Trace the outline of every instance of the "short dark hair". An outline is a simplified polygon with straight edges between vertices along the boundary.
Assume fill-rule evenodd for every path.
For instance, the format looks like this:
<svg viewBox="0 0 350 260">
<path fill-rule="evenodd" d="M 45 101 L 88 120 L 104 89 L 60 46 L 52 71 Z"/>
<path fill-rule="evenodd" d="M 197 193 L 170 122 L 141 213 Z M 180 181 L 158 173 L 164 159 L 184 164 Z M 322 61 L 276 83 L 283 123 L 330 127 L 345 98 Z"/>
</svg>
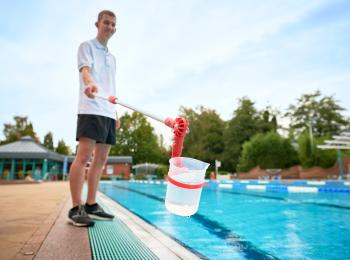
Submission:
<svg viewBox="0 0 350 260">
<path fill-rule="evenodd" d="M 98 22 L 101 20 L 103 15 L 108 15 L 113 17 L 117 17 L 116 16 L 112 11 L 108 10 L 102 10 L 98 15 Z"/>
</svg>

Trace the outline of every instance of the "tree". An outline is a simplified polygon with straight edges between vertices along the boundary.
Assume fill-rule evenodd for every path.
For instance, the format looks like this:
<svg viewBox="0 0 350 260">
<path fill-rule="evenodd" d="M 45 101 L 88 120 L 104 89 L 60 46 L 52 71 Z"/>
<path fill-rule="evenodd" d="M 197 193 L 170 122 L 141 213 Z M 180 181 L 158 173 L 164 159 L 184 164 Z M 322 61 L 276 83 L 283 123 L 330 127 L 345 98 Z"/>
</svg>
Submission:
<svg viewBox="0 0 350 260">
<path fill-rule="evenodd" d="M 234 111 L 232 119 L 228 122 L 228 126 L 226 131 L 224 135 L 225 145 L 224 158 L 222 168 L 231 171 L 235 170 L 242 150 L 242 146 L 244 142 L 249 140 L 249 139 L 260 131 L 259 120 L 260 119 L 258 111 L 254 108 L 254 104 L 251 100 L 246 97 L 239 100 L 239 104 L 238 108 Z"/>
<path fill-rule="evenodd" d="M 38 143 L 40 143 L 36 133 L 34 131 L 32 123 L 28 121 L 28 117 L 16 116 L 14 118 L 15 124 L 4 124 L 4 128 L 3 132 L 5 137 L 5 141 L 2 141 L 3 144 L 13 142 L 18 140 L 22 137 L 26 136 L 30 136 Z"/>
<path fill-rule="evenodd" d="M 48 132 L 45 136 L 44 138 L 43 145 L 50 150 L 54 151 L 52 150 L 54 150 L 53 137 L 52 133 L 50 132 Z"/>
<path fill-rule="evenodd" d="M 144 116 L 134 111 L 131 115 L 126 114 L 121 117 L 121 127 L 118 131 L 117 136 L 117 143 L 111 147 L 111 155 L 132 155 L 135 164 L 146 162 L 150 162 L 157 163 L 162 162 L 162 152 L 157 140 L 157 136 L 154 132 L 153 128 Z"/>
<path fill-rule="evenodd" d="M 291 120 L 290 127 L 290 135 L 294 136 L 296 139 L 304 132 L 309 130 L 311 126 L 314 137 L 321 137 L 327 134 L 331 135 L 338 134 L 343 130 L 343 128 L 349 127 L 349 123 L 347 119 L 341 115 L 341 111 L 344 111 L 344 108 L 337 104 L 337 102 L 333 96 L 322 96 L 321 91 L 316 91 L 315 93 L 302 95 L 298 100 L 297 105 L 290 105 L 286 114 Z"/>
<path fill-rule="evenodd" d="M 259 127 L 261 133 L 266 133 L 271 131 L 275 131 L 276 132 L 278 127 L 276 115 L 280 112 L 276 111 L 271 111 L 273 110 L 269 107 L 266 108 L 266 109 L 259 113 L 260 115 L 259 114 L 260 119 L 258 119 L 259 123 L 258 127 Z"/>
<path fill-rule="evenodd" d="M 169 166 L 167 165 L 160 165 L 158 166 L 160 167 L 156 168 L 155 173 L 157 175 L 157 179 L 164 179 L 167 175 L 169 170 Z"/>
<path fill-rule="evenodd" d="M 60 154 L 67 155 L 69 155 L 71 152 L 69 146 L 67 146 L 63 139 L 61 140 L 59 140 L 56 148 L 56 152 Z"/>
<path fill-rule="evenodd" d="M 292 146 L 289 140 L 281 137 L 277 132 L 272 131 L 267 133 L 260 133 L 254 136 L 251 140 L 244 143 L 243 148 L 242 154 L 240 158 L 237 170 L 241 172 L 246 172 L 257 166 L 263 169 L 282 169 L 287 168 L 298 163 L 297 156 L 296 152 Z"/>
<path fill-rule="evenodd" d="M 216 159 L 221 159 L 224 148 L 224 143 L 223 136 L 226 124 L 220 117 L 215 110 L 209 109 L 203 107 L 199 107 L 196 111 L 190 108 L 180 107 L 180 116 L 186 118 L 189 122 L 189 132 L 185 138 L 183 150 L 183 155 L 196 158 L 213 164 Z"/>
<path fill-rule="evenodd" d="M 171 159 L 172 150 L 172 146 L 164 145 L 164 138 L 162 134 L 160 134 L 158 141 L 158 142 L 160 146 L 161 153 L 160 162 L 162 164 L 166 164 L 166 166 L 169 162 L 170 157 Z"/>
<path fill-rule="evenodd" d="M 271 120 L 270 122 L 272 129 L 272 130 L 276 132 L 278 128 L 278 125 L 276 115 L 273 115 Z"/>
</svg>

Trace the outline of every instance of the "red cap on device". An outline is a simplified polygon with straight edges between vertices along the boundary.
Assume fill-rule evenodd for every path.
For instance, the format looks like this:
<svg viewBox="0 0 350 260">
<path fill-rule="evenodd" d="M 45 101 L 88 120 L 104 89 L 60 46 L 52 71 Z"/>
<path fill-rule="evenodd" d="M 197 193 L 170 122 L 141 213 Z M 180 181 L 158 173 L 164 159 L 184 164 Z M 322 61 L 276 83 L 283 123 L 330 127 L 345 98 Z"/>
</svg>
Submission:
<svg viewBox="0 0 350 260">
<path fill-rule="evenodd" d="M 177 118 L 175 119 L 174 130 L 174 139 L 172 149 L 172 157 L 181 157 L 184 139 L 187 133 L 187 129 L 188 123 L 186 119 L 184 118 Z"/>
<path fill-rule="evenodd" d="M 108 99 L 108 101 L 114 104 L 117 104 L 117 98 L 114 96 L 109 96 Z"/>
</svg>

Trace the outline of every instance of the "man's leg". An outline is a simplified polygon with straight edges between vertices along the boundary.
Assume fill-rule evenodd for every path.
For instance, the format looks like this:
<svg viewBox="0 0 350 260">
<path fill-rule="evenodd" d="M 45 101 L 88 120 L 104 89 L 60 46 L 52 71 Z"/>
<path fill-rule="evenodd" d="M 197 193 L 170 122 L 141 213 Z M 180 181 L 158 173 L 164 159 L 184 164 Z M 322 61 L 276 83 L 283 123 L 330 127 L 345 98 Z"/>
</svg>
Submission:
<svg viewBox="0 0 350 260">
<path fill-rule="evenodd" d="M 110 145 L 106 144 L 96 144 L 95 147 L 94 153 L 94 157 L 89 169 L 88 174 L 88 189 L 87 204 L 92 205 L 96 203 L 96 195 L 100 178 L 102 173 L 103 167 L 105 164 L 107 160 L 110 149 Z"/>
<path fill-rule="evenodd" d="M 114 216 L 104 211 L 102 207 L 96 203 L 96 195 L 101 174 L 102 174 L 103 167 L 107 161 L 108 155 L 110 149 L 110 145 L 104 144 L 96 144 L 94 154 L 94 158 L 92 163 L 88 172 L 88 193 L 87 202 L 85 205 L 85 210 L 89 217 L 93 219 L 108 220 L 113 220 Z"/>
<path fill-rule="evenodd" d="M 95 146 L 95 141 L 91 139 L 82 137 L 79 141 L 78 151 L 76 157 L 71 166 L 69 175 L 70 185 L 72 200 L 73 207 L 81 206 L 81 196 L 85 175 L 85 169 L 86 165 L 90 158 Z"/>
</svg>

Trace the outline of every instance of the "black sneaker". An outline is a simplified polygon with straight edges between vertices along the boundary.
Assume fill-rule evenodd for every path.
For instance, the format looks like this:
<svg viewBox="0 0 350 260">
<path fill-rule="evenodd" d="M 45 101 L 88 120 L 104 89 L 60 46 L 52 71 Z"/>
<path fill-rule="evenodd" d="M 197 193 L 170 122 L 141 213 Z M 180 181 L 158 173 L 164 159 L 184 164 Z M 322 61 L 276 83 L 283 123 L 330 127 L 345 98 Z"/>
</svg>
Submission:
<svg viewBox="0 0 350 260">
<path fill-rule="evenodd" d="M 96 203 L 92 205 L 85 204 L 85 210 L 89 217 L 93 219 L 104 220 L 112 220 L 114 217 L 114 215 L 107 213 L 103 210 L 101 206 L 100 206 Z"/>
<path fill-rule="evenodd" d="M 89 226 L 87 227 L 93 226 L 95 222 L 91 219 L 85 211 L 84 207 L 82 206 L 77 206 L 69 210 L 69 212 L 68 216 L 73 225 L 82 227 Z"/>
</svg>

